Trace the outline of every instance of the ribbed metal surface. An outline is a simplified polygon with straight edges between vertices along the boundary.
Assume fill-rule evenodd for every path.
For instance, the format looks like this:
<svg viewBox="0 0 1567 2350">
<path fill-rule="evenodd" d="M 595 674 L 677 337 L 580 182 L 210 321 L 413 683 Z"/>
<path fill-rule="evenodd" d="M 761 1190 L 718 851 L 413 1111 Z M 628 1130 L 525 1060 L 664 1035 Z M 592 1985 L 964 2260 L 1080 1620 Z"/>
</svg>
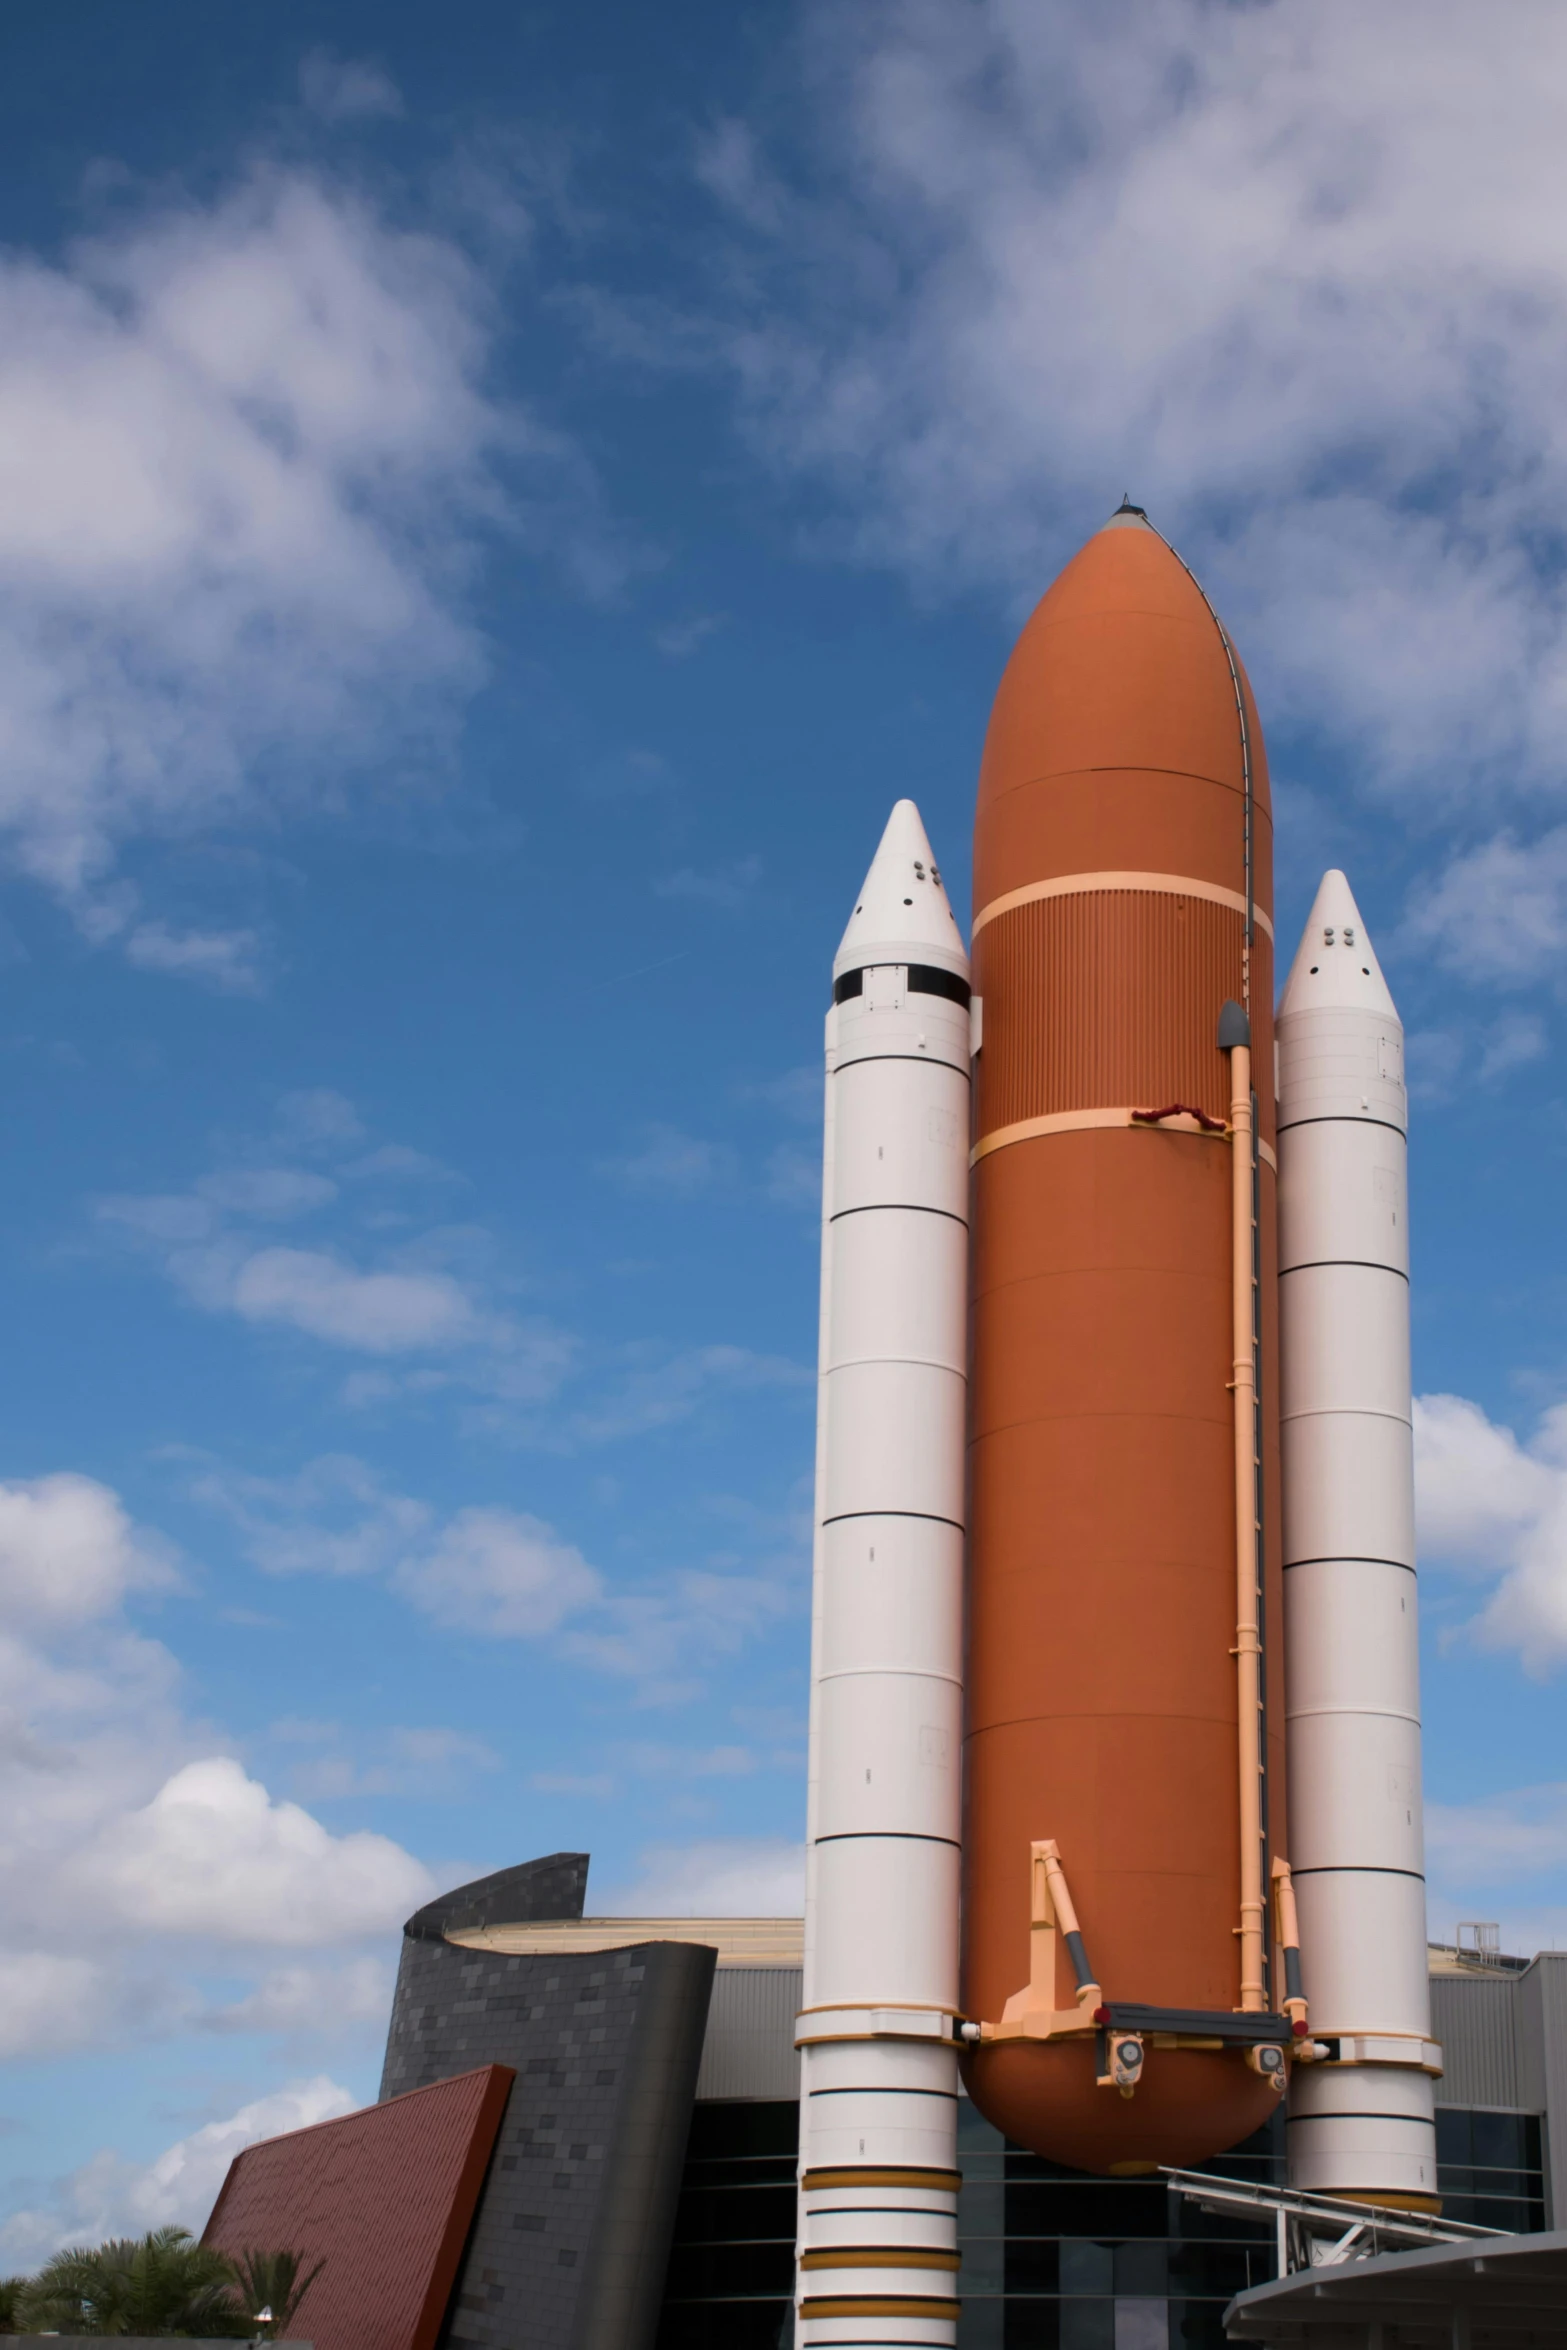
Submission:
<svg viewBox="0 0 1567 2350">
<path fill-rule="evenodd" d="M 1432 2029 L 1444 2052 L 1444 2075 L 1436 2084 L 1436 2102 L 1449 2107 L 1526 2107 L 1520 2080 L 1518 2022 L 1519 1977 L 1509 1974 L 1492 1977 L 1431 1977 Z"/>
<path fill-rule="evenodd" d="M 1243 994 L 1244 919 L 1238 912 L 1201 899 L 1138 890 L 1105 890 L 1041 900 L 1012 909 L 985 926 L 976 942 L 975 985 L 984 1000 L 984 1048 L 979 1061 L 979 1136 L 1028 1118 L 1095 1107 L 1161 1108 L 1178 1101 L 1221 1120 L 1228 1110 L 1228 1070 L 1216 1043 L 1217 1013 L 1225 1000 Z"/>
<path fill-rule="evenodd" d="M 720 1966 L 713 1982 L 703 2057 L 695 2094 L 699 2100 L 739 2099 L 780 2100 L 795 2098 L 799 2092 L 799 2057 L 793 2042 L 802 1993 L 802 1970 L 797 1967 Z"/>
</svg>

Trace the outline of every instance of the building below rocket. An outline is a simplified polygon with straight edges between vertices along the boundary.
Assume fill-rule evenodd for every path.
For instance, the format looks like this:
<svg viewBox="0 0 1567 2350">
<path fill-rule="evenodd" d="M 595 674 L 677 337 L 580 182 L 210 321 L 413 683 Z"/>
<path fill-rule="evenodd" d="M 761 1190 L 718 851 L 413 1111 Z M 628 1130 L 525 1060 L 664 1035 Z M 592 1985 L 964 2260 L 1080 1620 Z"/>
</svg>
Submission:
<svg viewBox="0 0 1567 2350">
<path fill-rule="evenodd" d="M 1066 2165 L 1120 2177 L 1212 2158 L 1287 2105 L 1291 2176 L 1298 2187 L 1433 2209 L 1436 2183 L 1420 1800 L 1402 1027 L 1344 875 L 1324 878 L 1274 1018 L 1272 820 L 1262 731 L 1240 657 L 1197 581 L 1138 508 L 1124 506 L 1065 569 L 1028 621 L 1000 681 L 980 771 L 969 951 L 913 803 L 895 806 L 834 962 L 827 1073 L 797 2299 L 800 2345 L 956 2343 L 956 2114 L 961 2090 L 1013 2142 Z"/>
</svg>

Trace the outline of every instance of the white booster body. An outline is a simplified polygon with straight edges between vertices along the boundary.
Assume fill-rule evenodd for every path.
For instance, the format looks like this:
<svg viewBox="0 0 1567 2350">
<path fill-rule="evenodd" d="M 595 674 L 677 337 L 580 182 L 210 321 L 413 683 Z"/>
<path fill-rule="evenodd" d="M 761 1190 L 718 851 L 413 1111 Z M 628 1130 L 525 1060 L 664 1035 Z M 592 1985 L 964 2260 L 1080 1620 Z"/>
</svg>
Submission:
<svg viewBox="0 0 1567 2350">
<path fill-rule="evenodd" d="M 1422 1815 L 1410 1353 L 1406 1098 L 1402 1027 L 1344 875 L 1324 877 L 1279 1007 L 1279 1210 L 1282 1479 L 1289 1837 L 1312 2039 L 1338 2044 L 1337 2060 L 1294 2067 L 1288 2114 L 1289 2180 L 1298 2189 L 1420 2199 L 1437 2194 L 1432 2082 L 1441 2058 L 1430 2037 Z"/>
<path fill-rule="evenodd" d="M 827 1033 L 827 1092 L 803 2012 L 802 2016 L 797 2345 L 952 2345 L 956 2342 L 959 1869 L 970 1030 L 967 957 L 914 803 L 896 805 L 836 959 Z"/>
</svg>

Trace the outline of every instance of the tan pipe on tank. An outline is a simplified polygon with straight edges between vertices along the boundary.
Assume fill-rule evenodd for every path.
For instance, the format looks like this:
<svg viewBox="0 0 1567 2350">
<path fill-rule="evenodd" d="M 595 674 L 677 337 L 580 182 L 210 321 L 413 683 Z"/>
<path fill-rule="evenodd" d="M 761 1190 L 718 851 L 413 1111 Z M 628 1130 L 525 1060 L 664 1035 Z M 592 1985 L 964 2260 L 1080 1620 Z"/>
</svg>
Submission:
<svg viewBox="0 0 1567 2350">
<path fill-rule="evenodd" d="M 1240 1827 L 1240 2010 L 1260 2013 L 1266 2009 L 1265 1966 L 1266 1914 L 1262 1848 L 1261 1653 L 1258 1602 L 1258 1485 L 1256 1452 L 1255 1251 L 1252 1077 L 1248 1024 L 1246 1042 L 1225 1043 L 1231 1062 L 1233 1372 L 1236 1538 L 1239 1823 Z"/>
</svg>

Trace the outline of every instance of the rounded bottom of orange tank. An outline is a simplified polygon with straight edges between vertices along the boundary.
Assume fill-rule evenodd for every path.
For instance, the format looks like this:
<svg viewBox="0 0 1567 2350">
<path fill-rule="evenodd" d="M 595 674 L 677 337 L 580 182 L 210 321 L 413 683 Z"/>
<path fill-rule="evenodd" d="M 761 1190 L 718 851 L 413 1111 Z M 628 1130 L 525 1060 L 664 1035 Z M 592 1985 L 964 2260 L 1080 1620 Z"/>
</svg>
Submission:
<svg viewBox="0 0 1567 2350">
<path fill-rule="evenodd" d="M 1049 2043 L 1014 2041 L 975 2050 L 963 2060 L 964 2080 L 976 2108 L 1009 2140 L 1050 2161 L 1104 2175 L 1133 2176 L 1165 2166 L 1184 2168 L 1226 2152 L 1266 2123 L 1280 2103 L 1277 2093 L 1245 2064 L 1240 2052 L 1148 2049 L 1142 2078 L 1131 2097 L 1097 2085 L 1092 2041 Z"/>
</svg>

